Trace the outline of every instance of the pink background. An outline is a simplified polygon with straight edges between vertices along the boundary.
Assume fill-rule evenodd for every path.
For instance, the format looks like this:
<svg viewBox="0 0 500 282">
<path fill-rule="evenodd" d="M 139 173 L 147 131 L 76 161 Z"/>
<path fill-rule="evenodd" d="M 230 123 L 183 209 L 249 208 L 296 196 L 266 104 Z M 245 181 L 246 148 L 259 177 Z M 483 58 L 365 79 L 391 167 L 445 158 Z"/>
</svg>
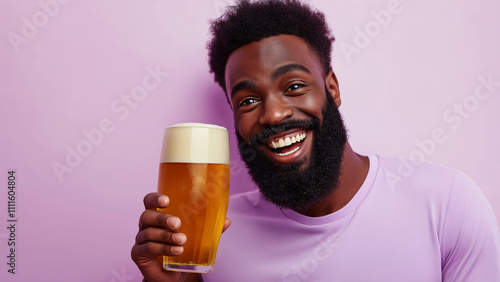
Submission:
<svg viewBox="0 0 500 282">
<path fill-rule="evenodd" d="M 0 258 L 0 281 L 19 281 L 140 281 L 141 277 L 130 257 L 144 194 L 156 189 L 159 154 L 163 130 L 166 126 L 181 122 L 201 122 L 218 124 L 227 127 L 234 144 L 232 116 L 222 91 L 214 83 L 208 70 L 205 46 L 208 32 L 208 20 L 219 15 L 223 7 L 233 0 L 179 1 L 1 1 L 0 6 L 0 176 Z M 349 129 L 351 145 L 360 153 L 390 156 L 424 156 L 426 160 L 464 171 L 480 185 L 500 219 L 500 188 L 495 178 L 500 171 L 500 137 L 498 122 L 500 118 L 500 40 L 498 36 L 500 1 L 429 1 L 393 0 L 338 1 L 316 0 L 310 2 L 325 12 L 337 39 L 333 57 L 333 66 L 338 76 L 343 102 L 341 109 Z M 16 275 L 7 274 L 7 170 L 16 169 L 16 233 Z M 233 144 L 231 193 L 253 189 Z M 56 163 L 67 166 L 68 171 L 58 177 L 52 166 Z M 80 150 L 85 156 L 67 159 L 68 150 Z M 156 80 L 149 77 L 148 68 L 162 72 Z M 479 77 L 495 82 L 487 89 Z M 456 110 L 459 104 L 465 109 L 461 116 Z M 474 97 L 477 88 L 482 98 Z"/>
</svg>

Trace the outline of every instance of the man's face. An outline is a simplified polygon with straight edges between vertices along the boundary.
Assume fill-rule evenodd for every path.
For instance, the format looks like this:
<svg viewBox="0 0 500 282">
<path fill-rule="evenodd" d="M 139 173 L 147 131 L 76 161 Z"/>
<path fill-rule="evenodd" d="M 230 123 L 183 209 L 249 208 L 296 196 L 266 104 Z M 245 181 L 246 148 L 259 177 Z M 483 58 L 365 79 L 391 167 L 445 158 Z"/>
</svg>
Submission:
<svg viewBox="0 0 500 282">
<path fill-rule="evenodd" d="M 324 78 L 321 65 L 312 51 L 300 38 L 290 35 L 279 35 L 246 45 L 232 53 L 226 65 L 226 88 L 231 98 L 237 135 L 240 142 L 240 151 L 252 177 L 266 197 L 279 206 L 296 209 L 305 207 L 316 202 L 335 188 L 339 176 L 343 150 L 346 139 L 345 128 L 333 98 L 339 104 L 337 83 L 331 72 Z"/>
</svg>

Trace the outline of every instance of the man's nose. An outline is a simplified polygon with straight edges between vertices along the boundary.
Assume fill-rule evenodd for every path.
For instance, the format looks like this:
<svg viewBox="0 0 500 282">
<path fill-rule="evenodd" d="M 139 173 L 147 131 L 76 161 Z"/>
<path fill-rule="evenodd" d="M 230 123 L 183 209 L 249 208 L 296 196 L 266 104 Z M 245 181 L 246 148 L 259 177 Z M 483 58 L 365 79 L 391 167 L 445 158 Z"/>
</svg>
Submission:
<svg viewBox="0 0 500 282">
<path fill-rule="evenodd" d="M 264 125 L 269 124 L 273 125 L 278 124 L 289 118 L 293 115 L 293 109 L 285 99 L 281 96 L 275 96 L 267 97 L 265 101 L 264 100 L 264 105 L 263 109 L 259 118 L 259 122 Z"/>
</svg>

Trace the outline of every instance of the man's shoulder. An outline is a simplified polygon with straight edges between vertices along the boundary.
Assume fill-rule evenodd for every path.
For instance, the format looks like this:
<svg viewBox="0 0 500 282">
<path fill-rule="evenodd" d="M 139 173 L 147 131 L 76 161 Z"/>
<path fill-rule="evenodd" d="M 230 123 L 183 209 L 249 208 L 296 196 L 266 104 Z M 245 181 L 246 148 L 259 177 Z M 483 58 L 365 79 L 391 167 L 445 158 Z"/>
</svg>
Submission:
<svg viewBox="0 0 500 282">
<path fill-rule="evenodd" d="M 421 185 L 444 186 L 453 185 L 457 178 L 463 179 L 464 178 L 468 178 L 465 174 L 455 169 L 421 160 L 415 160 L 397 157 L 384 157 L 378 156 L 379 164 L 379 173 L 381 173 L 389 183 L 399 183 L 407 185 L 413 183 Z"/>
<path fill-rule="evenodd" d="M 407 174 L 413 172 L 421 172 L 423 171 L 427 173 L 431 172 L 436 173 L 450 173 L 452 174 L 460 172 L 458 170 L 431 162 L 426 160 L 420 160 L 401 157 L 390 157 L 377 155 L 378 160 L 381 167 L 395 169 L 399 171 L 403 174 Z"/>
<path fill-rule="evenodd" d="M 382 186 L 389 187 L 391 192 L 397 192 L 396 196 L 402 193 L 415 199 L 421 198 L 425 200 L 429 197 L 442 200 L 446 203 L 452 193 L 456 195 L 466 195 L 483 197 L 482 192 L 475 182 L 464 173 L 455 169 L 425 161 L 420 161 L 402 158 L 382 157 L 379 156 L 378 181 L 378 187 Z"/>
</svg>

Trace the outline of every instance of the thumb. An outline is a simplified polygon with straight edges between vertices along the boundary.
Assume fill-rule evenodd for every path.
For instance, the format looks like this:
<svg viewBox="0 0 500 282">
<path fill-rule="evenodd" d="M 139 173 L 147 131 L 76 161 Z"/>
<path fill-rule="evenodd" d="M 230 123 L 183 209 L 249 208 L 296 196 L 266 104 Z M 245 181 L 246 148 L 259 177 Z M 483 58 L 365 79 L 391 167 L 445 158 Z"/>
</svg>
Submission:
<svg viewBox="0 0 500 282">
<path fill-rule="evenodd" d="M 226 218 L 224 224 L 223 231 L 221 232 L 224 232 L 231 224 L 231 220 L 228 218 Z"/>
</svg>

